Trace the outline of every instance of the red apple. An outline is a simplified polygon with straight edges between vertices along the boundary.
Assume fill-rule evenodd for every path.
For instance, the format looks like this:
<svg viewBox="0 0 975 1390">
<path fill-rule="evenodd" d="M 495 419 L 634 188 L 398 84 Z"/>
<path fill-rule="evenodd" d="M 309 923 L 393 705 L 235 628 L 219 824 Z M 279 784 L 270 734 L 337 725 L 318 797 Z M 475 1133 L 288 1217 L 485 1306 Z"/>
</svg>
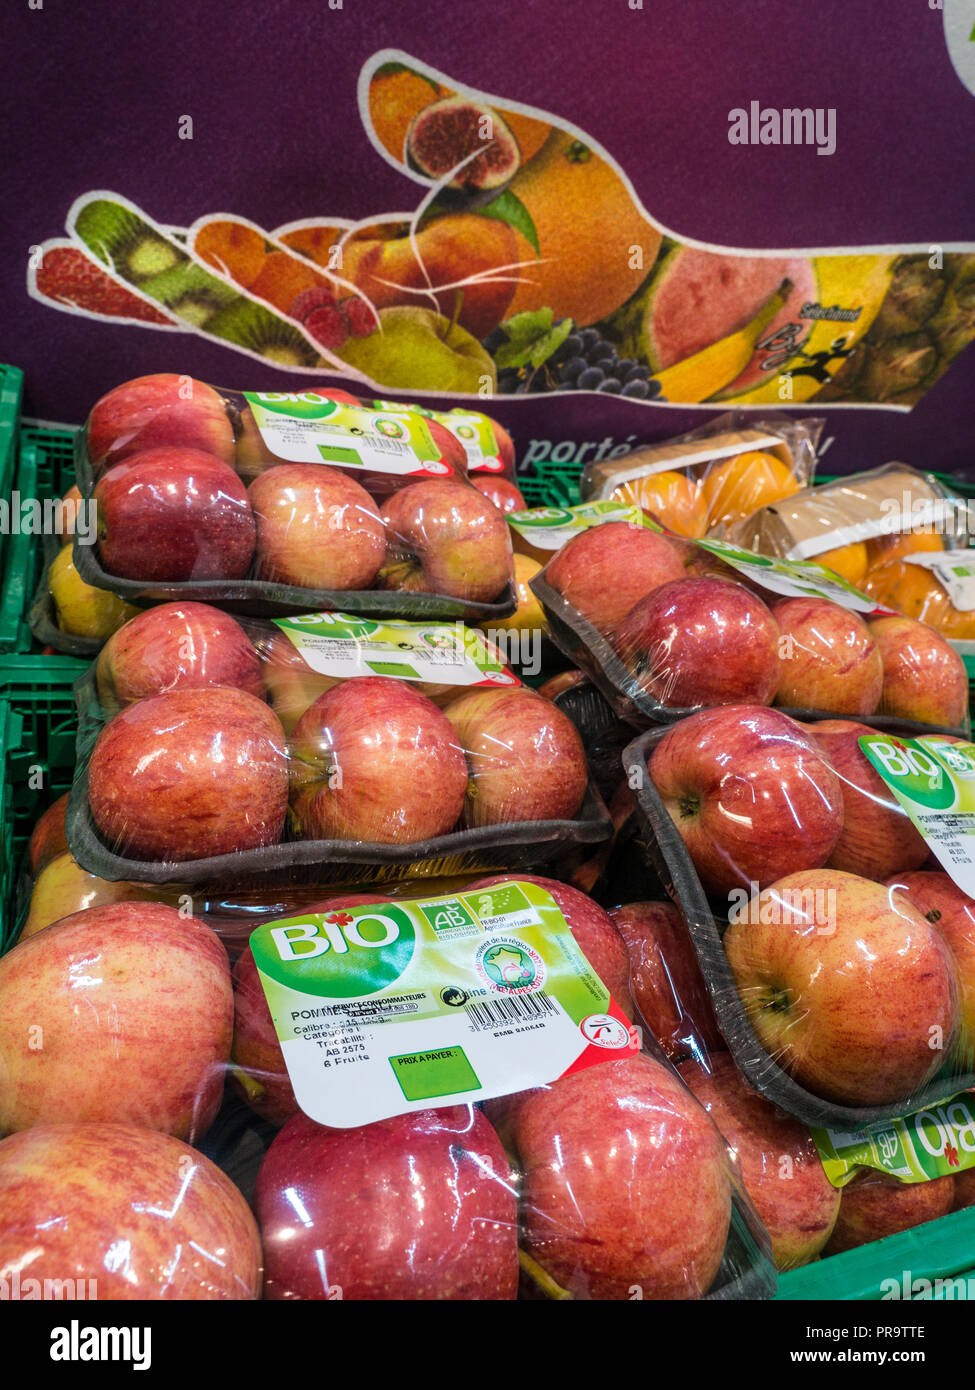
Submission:
<svg viewBox="0 0 975 1390">
<path fill-rule="evenodd" d="M 271 1145 L 258 1174 L 254 1200 L 264 1244 L 266 1298 L 273 1300 L 511 1300 L 516 1297 L 519 1267 L 517 1201 L 504 1151 L 488 1120 L 474 1107 L 457 1106 L 413 1112 L 346 1131 L 320 1126 L 301 1114 L 290 1120 Z"/>
<path fill-rule="evenodd" d="M 782 662 L 780 678 L 775 697 L 777 704 L 815 709 L 839 714 L 868 715 L 875 711 L 880 700 L 883 683 L 883 665 L 879 650 L 861 616 L 827 599 L 812 597 L 784 598 L 773 604 L 771 610 L 781 634 L 779 651 Z"/>
<path fill-rule="evenodd" d="M 867 1170 L 858 1174 L 842 1189 L 839 1215 L 831 1238 L 824 1253 L 830 1255 L 855 1248 L 942 1217 L 951 1211 L 955 1193 L 955 1179 L 950 1175 L 936 1179 L 908 1184 L 879 1171 Z"/>
<path fill-rule="evenodd" d="M 512 512 L 526 510 L 528 504 L 520 491 L 512 481 L 496 474 L 475 472 L 469 475 L 471 484 L 492 502 L 498 510 L 505 514 Z"/>
<path fill-rule="evenodd" d="M 48 864 L 68 849 L 65 825 L 68 796 L 66 792 L 52 803 L 39 818 L 32 831 L 28 846 L 28 866 L 31 877 L 37 877 Z"/>
<path fill-rule="evenodd" d="M 102 649 L 95 668 L 99 699 L 104 711 L 111 714 L 136 700 L 182 688 L 236 687 L 262 699 L 264 692 L 260 658 L 238 621 L 219 609 L 203 603 L 165 603 L 139 614 L 115 632 Z"/>
<path fill-rule="evenodd" d="M 901 1102 L 908 1113 L 912 1096 L 945 1065 L 958 1025 L 957 981 L 948 948 L 919 911 L 888 887 L 850 874 L 824 869 L 789 874 L 731 913 L 723 944 L 747 1015 L 763 1048 L 802 1085 L 823 1098 L 853 1106 L 879 1106 Z"/>
<path fill-rule="evenodd" d="M 357 482 L 335 469 L 317 464 L 286 464 L 268 469 L 250 484 L 249 494 L 257 519 L 257 577 L 266 581 L 327 590 L 367 589 L 373 585 L 386 551 L 386 534 L 375 502 Z"/>
<path fill-rule="evenodd" d="M 710 1057 L 706 1068 L 690 1057 L 680 1065 L 680 1074 L 737 1155 L 745 1188 L 771 1239 L 773 1260 L 781 1272 L 807 1263 L 820 1255 L 834 1228 L 840 1206 L 840 1191 L 830 1184 L 809 1130 L 746 1084 L 728 1053 L 719 1051 Z"/>
<path fill-rule="evenodd" d="M 580 809 L 589 779 L 583 742 L 572 721 L 549 701 L 524 686 L 509 689 L 471 690 L 450 703 L 445 712 L 467 757 L 471 775 L 464 810 L 464 824 L 473 827 L 526 821 L 572 819 Z"/>
<path fill-rule="evenodd" d="M 785 714 L 758 706 L 731 706 L 696 713 L 670 728 L 654 749 L 648 763 L 649 774 L 685 844 L 706 889 L 717 894 L 769 883 L 796 868 L 817 868 L 826 862 L 842 830 L 843 806 L 840 782 L 803 729 Z"/>
<path fill-rule="evenodd" d="M 966 1168 L 953 1175 L 955 1186 L 953 1206 L 953 1210 L 958 1210 L 975 1205 L 975 1168 Z"/>
<path fill-rule="evenodd" d="M 299 719 L 291 740 L 291 803 L 304 839 L 355 840 L 387 844 L 411 843 L 443 835 L 453 829 L 463 812 L 469 768 L 451 725 L 440 709 L 406 682 L 385 677 L 353 677 L 321 695 Z"/>
<path fill-rule="evenodd" d="M 908 816 L 860 749 L 858 738 L 874 733 L 868 726 L 851 721 L 825 720 L 803 726 L 840 781 L 844 810 L 842 831 L 827 861 L 827 867 L 881 881 L 899 870 L 917 868 L 928 858 L 928 848 Z"/>
<path fill-rule="evenodd" d="M 232 1063 L 236 1073 L 234 1079 L 243 1095 L 256 1113 L 273 1124 L 281 1125 L 299 1110 L 252 951 L 248 945 L 239 956 L 233 972 L 234 994 L 234 1029 Z M 392 901 L 378 892 L 339 896 L 308 905 L 302 912 L 322 912 Z"/>
<path fill-rule="evenodd" d="M 232 465 L 234 461 L 234 437 L 230 419 L 222 399 L 212 387 L 185 375 L 157 374 L 137 378 L 124 383 L 100 398 L 91 411 L 87 426 L 87 450 L 94 468 L 107 467 L 136 452 L 161 446 L 175 446 L 207 452 Z"/>
<path fill-rule="evenodd" d="M 513 880 L 536 884 L 550 894 L 572 933 L 581 951 L 627 1017 L 633 1019 L 633 1010 L 629 987 L 630 965 L 625 943 L 609 915 L 587 895 L 564 883 L 549 878 L 513 871 L 480 879 L 470 884 L 467 891 L 473 891 Z"/>
<path fill-rule="evenodd" d="M 40 1298 L 45 1285 L 64 1290 L 52 1296 L 104 1301 L 153 1300 L 252 1300 L 260 1297 L 262 1257 L 257 1225 L 243 1196 L 231 1180 L 203 1154 L 171 1136 L 121 1123 L 42 1124 L 0 1142 L 0 1278 L 18 1281 L 20 1299 Z"/>
<path fill-rule="evenodd" d="M 766 705 L 772 701 L 780 681 L 779 632 L 773 616 L 762 601 L 739 584 L 718 578 L 684 578 L 664 585 L 634 605 L 617 628 L 612 644 L 641 687 L 662 705 L 673 707 L 750 703 Z"/>
<path fill-rule="evenodd" d="M 897 894 L 902 893 L 936 930 L 946 943 L 954 963 L 959 986 L 959 999 L 961 1026 L 959 1045 L 961 1069 L 965 1071 L 975 1070 L 975 902 L 962 891 L 947 873 L 939 871 L 898 872 L 887 880 L 887 887 Z"/>
<path fill-rule="evenodd" d="M 946 638 L 925 624 L 906 617 L 884 617 L 870 622 L 870 631 L 881 652 L 884 674 L 880 712 L 926 723 L 957 727 L 965 727 L 968 719 L 968 677 L 962 659 Z"/>
<path fill-rule="evenodd" d="M 668 582 L 684 578 L 684 560 L 672 541 L 654 531 L 620 521 L 593 526 L 570 539 L 548 563 L 543 574 L 544 580 L 598 630 L 608 637 L 638 601 Z"/>
<path fill-rule="evenodd" d="M 98 512 L 98 549 L 103 568 L 110 574 L 137 580 L 175 582 L 221 578 L 236 579 L 246 575 L 253 559 L 256 532 L 254 516 L 243 484 L 231 467 L 212 455 L 185 447 L 161 447 L 133 453 L 102 475 L 95 486 L 94 497 Z"/>
<path fill-rule="evenodd" d="M 211 928 L 160 903 L 126 902 L 79 911 L 44 929 L 0 958 L 0 994 L 5 1002 L 0 1019 L 0 1133 L 42 1124 L 103 1121 L 139 1125 L 195 1140 L 205 1133 L 219 1108 L 232 1035 L 233 1005 L 230 972 L 225 948 Z"/>
<path fill-rule="evenodd" d="M 627 947 L 630 969 L 630 992 L 645 1024 L 669 1056 L 675 1058 L 706 1050 L 722 1050 L 725 1046 L 683 916 L 673 904 L 665 902 L 634 902 L 615 908 L 609 915 Z"/>
<path fill-rule="evenodd" d="M 708 1116 L 672 1072 L 643 1053 L 626 1059 L 595 1065 L 527 1094 L 514 1111 L 513 1136 L 524 1173 L 522 1216 L 523 1242 L 528 1252 L 558 1285 L 580 1298 L 629 1300 L 638 1294 L 644 1299 L 697 1299 L 707 1292 L 717 1273 L 727 1238 L 732 1208 L 726 1148 Z"/>
<path fill-rule="evenodd" d="M 183 689 L 135 702 L 113 717 L 98 736 L 89 764 L 89 806 L 97 828 L 110 847 L 133 858 L 176 862 L 253 849 L 279 841 L 287 812 L 288 766 L 286 742 L 279 720 L 264 702 L 241 690 L 215 686 L 205 690 Z"/>
<path fill-rule="evenodd" d="M 484 604 L 497 599 L 513 577 L 512 550 L 507 526 L 500 511 L 473 486 L 457 480 L 430 480 L 405 486 L 387 500 L 382 511 L 389 545 L 380 575 L 380 587 L 433 593 Z"/>
</svg>

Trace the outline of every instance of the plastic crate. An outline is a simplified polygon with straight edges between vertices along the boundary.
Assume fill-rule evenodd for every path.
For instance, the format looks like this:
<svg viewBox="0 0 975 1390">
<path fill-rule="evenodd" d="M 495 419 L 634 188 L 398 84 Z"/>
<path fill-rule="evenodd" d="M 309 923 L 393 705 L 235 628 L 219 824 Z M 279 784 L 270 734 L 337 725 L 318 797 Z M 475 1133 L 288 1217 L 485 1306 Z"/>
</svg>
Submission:
<svg viewBox="0 0 975 1390">
<path fill-rule="evenodd" d="M 0 497 L 10 499 L 14 484 L 18 445 L 18 432 L 22 404 L 23 374 L 18 368 L 0 363 Z M 7 532 L 9 528 L 3 527 L 0 531 L 0 574 L 3 570 L 12 538 Z"/>
<path fill-rule="evenodd" d="M 885 1298 L 945 1299 L 957 1296 L 941 1281 L 971 1279 L 962 1298 L 975 1299 L 975 1280 L 972 1269 L 975 1258 L 975 1208 L 967 1208 L 940 1219 L 783 1274 L 779 1279 L 776 1300 L 855 1301 L 878 1301 Z M 928 1281 L 930 1290 L 921 1285 L 915 1293 L 910 1291 L 913 1280 Z M 885 1281 L 897 1281 L 898 1293 Z"/>
<path fill-rule="evenodd" d="M 582 465 L 543 460 L 532 464 L 532 471 L 517 475 L 515 481 L 523 495 L 529 508 L 546 506 L 563 507 L 581 503 L 579 485 L 582 469 Z"/>
<path fill-rule="evenodd" d="M 74 770 L 77 721 L 73 692 L 74 681 L 86 668 L 86 662 L 67 657 L 0 656 L 0 737 L 3 745 L 4 763 L 0 804 L 0 844 L 4 848 L 0 869 L 0 951 L 8 945 L 18 924 L 18 883 L 31 830 L 47 806 L 70 788 Z"/>
<path fill-rule="evenodd" d="M 28 611 L 45 563 L 45 553 L 40 537 L 25 533 L 10 536 L 3 568 L 2 588 L 0 592 L 0 652 L 27 653 L 40 650 L 32 636 L 28 622 Z M 40 501 L 59 498 L 75 483 L 74 446 L 76 430 L 27 424 L 20 431 L 19 455 L 15 476 L 15 488 L 22 498 L 34 498 Z"/>
</svg>

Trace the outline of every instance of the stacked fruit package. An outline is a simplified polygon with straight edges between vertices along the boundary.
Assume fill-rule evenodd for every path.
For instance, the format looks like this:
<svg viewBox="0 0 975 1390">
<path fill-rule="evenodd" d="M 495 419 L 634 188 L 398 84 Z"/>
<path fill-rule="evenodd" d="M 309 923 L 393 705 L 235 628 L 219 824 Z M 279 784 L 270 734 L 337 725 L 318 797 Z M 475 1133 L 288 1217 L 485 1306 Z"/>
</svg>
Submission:
<svg viewBox="0 0 975 1390">
<path fill-rule="evenodd" d="M 822 419 L 773 416 L 756 419 L 740 411 L 724 415 L 704 426 L 657 445 L 639 448 L 624 456 L 586 464 L 580 483 L 585 501 L 612 501 L 636 505 L 652 513 L 664 526 L 679 536 L 696 539 L 708 534 L 720 534 L 763 506 L 771 506 L 812 484 L 816 463 L 816 449 L 823 423 Z"/>
<path fill-rule="evenodd" d="M 82 580 L 130 600 L 194 598 L 277 613 L 313 608 L 417 618 L 502 616 L 512 610 L 512 560 L 507 530 L 496 506 L 466 476 L 472 453 L 491 466 L 476 475 L 485 487 L 512 469 L 510 441 L 498 425 L 469 411 L 457 417 L 454 433 L 441 422 L 453 419 L 398 404 L 368 403 L 336 390 L 259 393 L 223 392 L 188 377 L 160 374 L 124 383 L 96 402 L 81 438 L 77 467 L 82 501 L 96 503 L 98 522 L 96 543 L 75 536 L 74 561 Z"/>
<path fill-rule="evenodd" d="M 610 916 L 582 893 L 551 880 L 502 873 L 444 890 L 414 881 L 396 896 L 369 891 L 331 897 L 259 926 L 233 968 L 207 920 L 159 903 L 126 902 L 79 911 L 22 942 L 0 960 L 2 1086 L 0 1106 L 0 1263 L 41 1279 L 69 1268 L 104 1298 L 255 1298 L 292 1299 L 734 1298 L 767 1296 L 774 1284 L 765 1233 L 742 1186 L 738 1162 L 703 1109 L 649 1036 L 641 1049 L 634 1026 L 626 945 Z M 252 1205 L 205 1154 L 219 1151 L 221 1094 L 226 1077 L 255 1114 L 257 1158 L 239 1179 L 253 1192 Z M 78 966 L 98 958 L 98 976 L 87 970 L 86 1009 L 76 1010 Z M 25 1028 L 40 1030 L 45 1044 L 32 1052 L 21 1045 Z M 110 1258 L 124 1240 L 125 1260 Z"/>
<path fill-rule="evenodd" d="M 199 883 L 287 871 L 325 881 L 352 882 L 406 872 L 457 872 L 479 868 L 524 866 L 609 835 L 608 817 L 589 785 L 584 746 L 573 724 L 553 703 L 520 683 L 484 635 L 459 623 L 383 622 L 350 614 L 311 614 L 265 623 L 238 619 L 207 604 L 160 604 L 133 619 L 111 638 L 77 692 L 83 709 L 78 766 L 68 817 L 68 843 L 84 868 L 104 879 Z"/>
<path fill-rule="evenodd" d="M 763 507 L 731 529 L 731 540 L 769 556 L 813 560 L 834 569 L 881 606 L 929 624 L 951 640 L 975 640 L 975 595 L 972 590 L 970 541 L 973 526 L 968 502 L 953 494 L 939 479 L 897 463 L 799 492 L 771 507 Z"/>
<path fill-rule="evenodd" d="M 690 541 L 660 531 L 638 507 L 624 520 L 607 520 L 576 533 L 530 583 L 544 609 L 552 635 L 565 654 L 588 673 L 621 715 L 640 727 L 669 720 L 699 708 L 736 703 L 769 705 L 855 717 L 892 716 L 960 731 L 968 728 L 968 682 L 963 662 L 944 637 L 922 622 L 882 611 L 838 575 L 802 561 L 776 561 L 715 540 Z"/>
</svg>

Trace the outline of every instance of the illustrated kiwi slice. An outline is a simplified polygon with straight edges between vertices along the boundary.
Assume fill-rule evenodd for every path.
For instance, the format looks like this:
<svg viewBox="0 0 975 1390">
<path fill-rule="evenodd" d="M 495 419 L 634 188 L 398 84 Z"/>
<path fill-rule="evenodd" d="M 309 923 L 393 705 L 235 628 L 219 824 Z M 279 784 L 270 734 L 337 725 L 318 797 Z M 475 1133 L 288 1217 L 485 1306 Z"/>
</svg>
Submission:
<svg viewBox="0 0 975 1390">
<path fill-rule="evenodd" d="M 279 364 L 287 366 L 316 366 L 320 361 L 318 353 L 297 329 L 262 306 L 239 298 L 234 303 L 208 319 L 205 326 L 207 334 L 215 336 Z"/>
<path fill-rule="evenodd" d="M 184 262 L 143 283 L 140 287 L 143 293 L 160 303 L 184 321 L 199 327 L 206 325 L 217 312 L 235 302 L 240 296 L 235 288 L 216 279 L 187 258 Z"/>
<path fill-rule="evenodd" d="M 92 252 L 103 262 L 128 282 L 141 288 L 145 282 L 179 265 L 186 255 L 177 244 L 160 233 L 136 213 L 122 205 L 101 198 L 85 205 L 77 216 L 74 229 Z"/>
<path fill-rule="evenodd" d="M 208 334 L 288 366 L 318 366 L 319 354 L 300 331 L 266 307 L 243 297 L 236 287 L 209 273 L 173 238 L 163 233 L 135 209 L 112 199 L 98 198 L 81 206 L 70 227 L 99 259 L 185 323 L 203 329 Z M 131 276 L 133 253 L 139 247 L 136 258 L 143 272 L 137 279 Z M 158 266 L 153 274 L 144 273 L 151 260 Z"/>
</svg>

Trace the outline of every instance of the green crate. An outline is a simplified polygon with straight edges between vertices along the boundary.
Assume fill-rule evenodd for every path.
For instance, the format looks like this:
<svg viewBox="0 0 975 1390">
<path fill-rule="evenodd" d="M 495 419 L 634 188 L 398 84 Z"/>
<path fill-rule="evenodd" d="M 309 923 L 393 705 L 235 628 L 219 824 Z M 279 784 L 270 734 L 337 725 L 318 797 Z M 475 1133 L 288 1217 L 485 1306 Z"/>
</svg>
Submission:
<svg viewBox="0 0 975 1390">
<path fill-rule="evenodd" d="M 0 595 L 0 652 L 29 653 L 39 650 L 28 623 L 28 612 L 45 563 L 44 547 L 40 537 L 24 533 L 12 535 L 9 539 Z M 75 481 L 74 451 L 75 429 L 23 425 L 20 433 L 19 456 L 15 477 L 15 488 L 22 498 L 34 498 L 41 501 L 61 498 Z"/>
<path fill-rule="evenodd" d="M 547 506 L 562 507 L 580 504 L 581 500 L 579 485 L 582 469 L 578 464 L 542 460 L 532 464 L 532 472 L 517 475 L 516 482 L 529 508 Z"/>
<path fill-rule="evenodd" d="M 27 844 L 34 825 L 48 805 L 70 788 L 74 769 L 77 722 L 72 683 L 86 669 L 87 663 L 71 657 L 0 656 L 0 736 L 3 745 L 4 765 L 0 796 L 0 843 L 4 849 L 0 867 L 0 951 L 10 942 L 18 924 L 18 885 Z"/>
<path fill-rule="evenodd" d="M 18 444 L 17 434 L 20 422 L 23 388 L 23 374 L 18 368 L 0 363 L 0 498 L 9 499 L 14 486 Z M 4 526 L 0 531 L 0 573 L 6 561 L 6 552 L 11 540 Z"/>
<path fill-rule="evenodd" d="M 975 1259 L 975 1208 L 970 1207 L 904 1232 L 813 1263 L 779 1276 L 777 1300 L 852 1301 L 880 1301 L 890 1290 L 883 1281 L 894 1279 L 902 1284 L 906 1273 L 914 1280 L 936 1281 L 972 1277 L 972 1266 Z M 929 1292 L 922 1287 L 915 1295 L 924 1299 L 936 1297 L 942 1299 L 953 1296 L 943 1285 L 939 1293 L 936 1286 Z M 968 1286 L 967 1298 L 975 1298 L 974 1282 Z"/>
</svg>

